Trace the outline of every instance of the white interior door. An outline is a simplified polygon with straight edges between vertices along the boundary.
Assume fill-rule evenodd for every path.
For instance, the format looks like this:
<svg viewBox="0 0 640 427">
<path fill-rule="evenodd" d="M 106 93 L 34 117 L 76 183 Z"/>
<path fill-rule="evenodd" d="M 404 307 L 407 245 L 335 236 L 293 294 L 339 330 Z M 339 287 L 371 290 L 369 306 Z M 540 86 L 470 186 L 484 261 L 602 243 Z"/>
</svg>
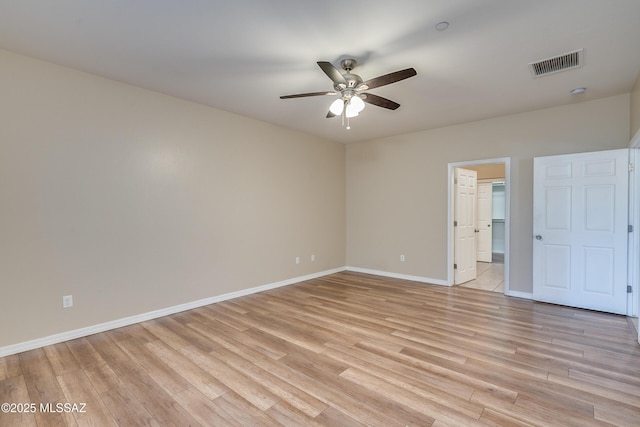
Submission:
<svg viewBox="0 0 640 427">
<path fill-rule="evenodd" d="M 478 183 L 477 188 L 477 261 L 484 262 L 492 262 L 492 212 L 493 198 L 492 183 Z"/>
<path fill-rule="evenodd" d="M 614 313 L 626 314 L 628 211 L 628 149 L 534 158 L 534 241 L 533 296 L 535 300 Z"/>
<path fill-rule="evenodd" d="M 455 194 L 454 201 L 454 256 L 455 260 L 454 275 L 454 284 L 460 284 L 472 280 L 476 278 L 476 217 L 477 195 L 477 172 L 472 170 L 468 170 L 461 168 L 454 169 L 454 190 Z"/>
</svg>

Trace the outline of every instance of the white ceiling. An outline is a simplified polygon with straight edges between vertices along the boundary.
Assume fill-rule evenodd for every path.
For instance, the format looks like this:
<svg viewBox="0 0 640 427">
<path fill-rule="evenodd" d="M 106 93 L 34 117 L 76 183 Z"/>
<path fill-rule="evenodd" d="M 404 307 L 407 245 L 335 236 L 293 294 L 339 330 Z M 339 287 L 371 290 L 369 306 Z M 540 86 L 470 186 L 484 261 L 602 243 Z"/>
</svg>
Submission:
<svg viewBox="0 0 640 427">
<path fill-rule="evenodd" d="M 625 93 L 629 93 L 640 70 L 640 0 L 349 0 L 179 0 L 0 0 L 0 47 L 264 121 L 343 142 L 365 140 Z M 398 110 L 392 111 L 369 105 L 352 123 L 351 131 L 342 127 L 339 118 L 324 118 L 333 97 L 316 97 L 281 100 L 279 95 L 332 90 L 332 83 L 316 64 L 319 59 L 339 65 L 340 58 L 355 57 L 361 65 L 354 72 L 365 80 L 413 66 L 418 76 L 370 91 L 402 104 Z M 584 67 L 540 78 L 532 78 L 527 63 L 579 49 L 584 48 Z M 569 89 L 582 86 L 588 89 L 584 95 L 570 96 Z M 449 29 L 439 32 L 434 28 L 439 21 L 450 21 Z"/>
</svg>

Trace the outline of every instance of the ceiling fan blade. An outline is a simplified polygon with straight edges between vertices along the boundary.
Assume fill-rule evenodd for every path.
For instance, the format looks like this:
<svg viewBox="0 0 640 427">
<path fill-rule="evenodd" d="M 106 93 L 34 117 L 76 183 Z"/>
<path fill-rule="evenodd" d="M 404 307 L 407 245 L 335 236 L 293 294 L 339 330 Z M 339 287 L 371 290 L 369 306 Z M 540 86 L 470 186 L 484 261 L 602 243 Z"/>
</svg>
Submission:
<svg viewBox="0 0 640 427">
<path fill-rule="evenodd" d="M 286 99 L 297 98 L 306 97 L 317 96 L 332 95 L 336 95 L 336 92 L 328 92 L 324 91 L 326 92 L 319 92 L 305 93 L 289 95 L 281 96 L 280 95 L 280 99 Z"/>
<path fill-rule="evenodd" d="M 416 69 L 412 68 L 408 68 L 371 79 L 364 82 L 368 89 L 370 89 L 386 85 L 400 81 L 411 77 L 417 75 Z"/>
<path fill-rule="evenodd" d="M 325 61 L 318 61 L 317 63 L 326 75 L 336 84 L 347 84 L 347 83 L 343 75 L 334 65 L 329 62 Z"/>
<path fill-rule="evenodd" d="M 384 97 L 368 93 L 363 93 L 361 96 L 364 102 L 381 107 L 392 110 L 396 110 L 401 105 Z"/>
<path fill-rule="evenodd" d="M 326 118 L 331 118 L 336 117 L 336 114 L 332 113 L 334 112 L 328 111 L 328 114 L 327 112 Z"/>
</svg>

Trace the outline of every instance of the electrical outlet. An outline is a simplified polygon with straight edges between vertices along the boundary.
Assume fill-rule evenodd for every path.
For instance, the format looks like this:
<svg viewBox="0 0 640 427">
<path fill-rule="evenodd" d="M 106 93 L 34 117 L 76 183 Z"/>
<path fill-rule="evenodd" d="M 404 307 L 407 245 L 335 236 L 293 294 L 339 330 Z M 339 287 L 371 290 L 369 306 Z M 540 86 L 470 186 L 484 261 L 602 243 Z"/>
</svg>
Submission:
<svg viewBox="0 0 640 427">
<path fill-rule="evenodd" d="M 313 253 L 310 258 L 313 263 L 315 260 L 315 256 Z"/>
<path fill-rule="evenodd" d="M 403 254 L 401 255 L 400 256 L 400 260 L 401 262 L 405 262 L 405 255 Z"/>
<path fill-rule="evenodd" d="M 295 260 L 296 264 L 300 264 L 300 257 L 296 257 Z"/>
<path fill-rule="evenodd" d="M 69 308 L 73 306 L 73 296 L 71 295 L 67 295 L 62 297 L 62 304 L 63 308 Z"/>
</svg>

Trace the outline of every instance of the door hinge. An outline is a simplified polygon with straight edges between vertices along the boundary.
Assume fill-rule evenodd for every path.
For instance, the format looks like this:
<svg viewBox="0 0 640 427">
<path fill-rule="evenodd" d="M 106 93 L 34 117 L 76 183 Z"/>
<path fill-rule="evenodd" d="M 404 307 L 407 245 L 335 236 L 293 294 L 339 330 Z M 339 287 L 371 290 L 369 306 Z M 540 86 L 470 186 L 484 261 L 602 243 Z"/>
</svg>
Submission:
<svg viewBox="0 0 640 427">
<path fill-rule="evenodd" d="M 456 227 L 458 226 L 458 222 L 456 221 L 455 220 L 453 224 L 455 228 Z"/>
<path fill-rule="evenodd" d="M 454 178 L 454 184 L 458 184 L 458 178 Z"/>
<path fill-rule="evenodd" d="M 628 232 L 631 233 L 633 232 L 633 225 L 628 225 Z"/>
<path fill-rule="evenodd" d="M 632 287 L 633 286 L 629 285 L 627 287 L 627 293 L 632 293 Z"/>
<path fill-rule="evenodd" d="M 454 264 L 453 268 L 456 269 L 457 269 L 457 264 Z"/>
<path fill-rule="evenodd" d="M 631 172 L 635 171 L 634 170 L 634 165 L 633 163 L 629 163 L 628 167 L 628 171 Z"/>
</svg>

